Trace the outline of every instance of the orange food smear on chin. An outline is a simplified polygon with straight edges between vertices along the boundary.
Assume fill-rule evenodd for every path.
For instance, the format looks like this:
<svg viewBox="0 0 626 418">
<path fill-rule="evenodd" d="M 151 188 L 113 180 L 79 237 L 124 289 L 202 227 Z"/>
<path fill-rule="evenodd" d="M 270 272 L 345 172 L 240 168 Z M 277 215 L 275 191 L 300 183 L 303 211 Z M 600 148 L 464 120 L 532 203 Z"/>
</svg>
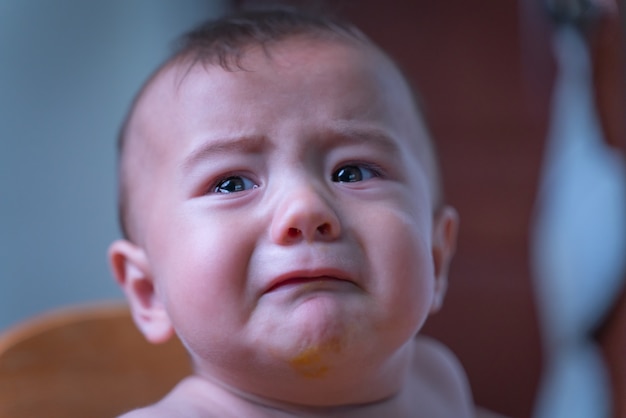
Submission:
<svg viewBox="0 0 626 418">
<path fill-rule="evenodd" d="M 329 366 L 324 361 L 322 354 L 326 352 L 332 352 L 336 353 L 340 351 L 340 345 L 338 341 L 334 341 L 322 346 L 312 346 L 305 349 L 299 354 L 291 359 L 289 363 L 294 370 L 303 376 L 310 378 L 321 378 L 325 376 L 329 370 Z"/>
</svg>

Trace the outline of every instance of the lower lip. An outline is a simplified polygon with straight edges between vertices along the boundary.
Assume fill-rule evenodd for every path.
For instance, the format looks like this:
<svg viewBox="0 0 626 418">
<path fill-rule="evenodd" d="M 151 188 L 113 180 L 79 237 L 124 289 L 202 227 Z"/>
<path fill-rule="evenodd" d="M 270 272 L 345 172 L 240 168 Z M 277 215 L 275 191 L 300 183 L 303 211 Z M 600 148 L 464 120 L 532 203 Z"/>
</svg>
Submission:
<svg viewBox="0 0 626 418">
<path fill-rule="evenodd" d="M 338 286 L 342 286 L 350 282 L 332 277 L 317 277 L 311 278 L 299 277 L 297 278 L 292 278 L 282 281 L 268 289 L 266 293 L 269 293 L 285 289 L 296 287 L 311 287 L 312 290 L 322 290 L 326 289 L 330 290 Z"/>
</svg>

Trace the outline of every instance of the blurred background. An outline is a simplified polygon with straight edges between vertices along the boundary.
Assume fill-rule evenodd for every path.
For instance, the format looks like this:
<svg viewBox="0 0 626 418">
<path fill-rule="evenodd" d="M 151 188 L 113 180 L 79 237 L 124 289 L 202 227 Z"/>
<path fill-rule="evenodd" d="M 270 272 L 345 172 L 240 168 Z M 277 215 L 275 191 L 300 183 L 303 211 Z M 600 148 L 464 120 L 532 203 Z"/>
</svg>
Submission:
<svg viewBox="0 0 626 418">
<path fill-rule="evenodd" d="M 477 403 L 512 417 L 561 418 L 626 416 L 626 255 L 626 193 L 623 152 L 626 147 L 626 117 L 623 11 L 614 0 L 450 0 L 443 2 L 412 0 L 388 2 L 370 0 L 316 1 L 282 1 L 286 3 L 326 8 L 350 19 L 395 58 L 418 88 L 440 154 L 447 200 L 460 211 L 462 221 L 457 255 L 450 276 L 450 286 L 443 311 L 429 321 L 424 331 L 445 342 L 457 355 L 467 370 Z M 168 53 L 172 40 L 194 24 L 238 6 L 254 7 L 276 2 L 257 0 L 188 0 L 164 3 L 145 0 L 94 2 L 75 0 L 0 0 L 0 332 L 20 321 L 56 307 L 122 297 L 109 273 L 106 257 L 107 245 L 119 235 L 116 220 L 115 136 L 122 119 L 140 85 Z"/>
<path fill-rule="evenodd" d="M 169 53 L 171 44 L 184 30 L 206 18 L 223 12 L 225 1 L 188 0 L 173 2 L 155 2 L 148 0 L 116 0 L 101 2 L 74 0 L 0 0 L 0 191 L 0 329 L 39 312 L 74 303 L 122 297 L 108 270 L 106 251 L 110 242 L 119 236 L 116 218 L 115 140 L 117 131 L 135 93 L 146 78 Z"/>
</svg>

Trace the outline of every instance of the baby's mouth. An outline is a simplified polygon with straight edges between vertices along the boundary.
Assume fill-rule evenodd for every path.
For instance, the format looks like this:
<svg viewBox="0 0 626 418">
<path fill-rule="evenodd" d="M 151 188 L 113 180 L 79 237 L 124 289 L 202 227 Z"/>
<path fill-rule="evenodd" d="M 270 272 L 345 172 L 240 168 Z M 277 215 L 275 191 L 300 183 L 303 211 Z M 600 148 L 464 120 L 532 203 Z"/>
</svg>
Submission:
<svg viewBox="0 0 626 418">
<path fill-rule="evenodd" d="M 285 290 L 296 287 L 308 287 L 312 290 L 330 290 L 347 285 L 354 285 L 354 283 L 345 272 L 329 270 L 323 271 L 306 271 L 294 272 L 282 275 L 273 280 L 266 289 L 264 293 L 270 293 L 282 290 Z"/>
</svg>

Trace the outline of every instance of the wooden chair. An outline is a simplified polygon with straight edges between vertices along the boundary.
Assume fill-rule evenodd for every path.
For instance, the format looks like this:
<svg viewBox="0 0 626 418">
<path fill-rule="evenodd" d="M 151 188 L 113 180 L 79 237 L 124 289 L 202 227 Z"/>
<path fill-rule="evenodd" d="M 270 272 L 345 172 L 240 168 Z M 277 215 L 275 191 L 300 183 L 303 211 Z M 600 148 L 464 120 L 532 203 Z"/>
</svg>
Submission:
<svg viewBox="0 0 626 418">
<path fill-rule="evenodd" d="M 70 308 L 46 314 L 17 326 L 0 335 L 0 418 L 57 417 L 105 417 L 110 418 L 128 410 L 154 402 L 163 396 L 182 378 L 191 372 L 188 357 L 180 341 L 174 340 L 162 345 L 153 345 L 145 341 L 142 335 L 136 330 L 126 305 L 117 302 L 97 305 Z"/>
</svg>

